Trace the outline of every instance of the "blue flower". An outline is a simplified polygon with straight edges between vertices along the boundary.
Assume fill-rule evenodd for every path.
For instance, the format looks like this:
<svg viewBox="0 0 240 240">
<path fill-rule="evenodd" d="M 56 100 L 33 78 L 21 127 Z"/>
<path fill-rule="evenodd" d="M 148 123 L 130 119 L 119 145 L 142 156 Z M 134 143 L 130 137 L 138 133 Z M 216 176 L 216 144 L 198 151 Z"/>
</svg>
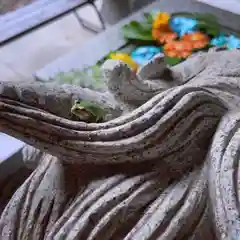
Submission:
<svg viewBox="0 0 240 240">
<path fill-rule="evenodd" d="M 161 52 L 161 48 L 153 46 L 142 46 L 137 48 L 131 53 L 131 57 L 137 64 L 142 65 L 143 65 L 150 60 L 157 54 Z"/>
<path fill-rule="evenodd" d="M 211 45 L 221 47 L 226 45 L 227 43 L 227 39 L 226 35 L 222 33 L 223 34 L 221 34 L 218 36 L 212 39 L 210 42 Z"/>
<path fill-rule="evenodd" d="M 227 44 L 226 44 L 229 49 L 233 49 L 240 48 L 240 39 L 233 35 L 230 35 L 227 39 Z"/>
<path fill-rule="evenodd" d="M 185 17 L 173 17 L 170 21 L 170 26 L 173 31 L 177 33 L 179 37 L 181 37 L 186 34 L 188 33 L 192 33 L 196 30 L 197 26 L 197 20 Z"/>
<path fill-rule="evenodd" d="M 226 36 L 226 35 L 222 33 L 221 35 L 220 33 L 220 35 L 216 37 L 211 40 L 210 44 L 214 46 L 220 46 L 218 47 L 225 46 L 229 49 L 233 49 L 240 48 L 240 39 L 233 35 Z"/>
</svg>

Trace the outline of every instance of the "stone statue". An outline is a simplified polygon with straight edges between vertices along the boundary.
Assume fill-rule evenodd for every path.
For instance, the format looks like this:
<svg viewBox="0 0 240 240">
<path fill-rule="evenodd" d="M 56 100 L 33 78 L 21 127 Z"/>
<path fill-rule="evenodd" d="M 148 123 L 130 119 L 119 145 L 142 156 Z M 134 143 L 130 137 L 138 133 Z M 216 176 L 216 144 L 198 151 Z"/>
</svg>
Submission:
<svg viewBox="0 0 240 240">
<path fill-rule="evenodd" d="M 28 144 L 23 150 L 24 158 L 28 167 L 33 169 L 31 174 L 12 196 L 1 211 L 0 224 L 0 239 L 37 240 L 48 239 L 114 240 L 121 239 L 128 240 L 159 239 L 163 240 L 180 239 L 202 240 L 221 239 L 240 239 L 240 219 L 239 184 L 240 178 L 239 161 L 240 139 L 240 51 L 214 48 L 204 53 L 197 53 L 184 62 L 172 67 L 165 66 L 162 56 L 157 56 L 135 73 L 122 62 L 108 60 L 102 67 L 107 80 L 105 92 L 95 92 L 89 89 L 65 85 L 59 86 L 37 83 L 18 83 L 0 82 L 0 130 L 24 141 Z M 101 123 L 89 123 L 71 120 L 70 107 L 78 99 L 94 101 L 108 110 L 108 119 Z"/>
</svg>

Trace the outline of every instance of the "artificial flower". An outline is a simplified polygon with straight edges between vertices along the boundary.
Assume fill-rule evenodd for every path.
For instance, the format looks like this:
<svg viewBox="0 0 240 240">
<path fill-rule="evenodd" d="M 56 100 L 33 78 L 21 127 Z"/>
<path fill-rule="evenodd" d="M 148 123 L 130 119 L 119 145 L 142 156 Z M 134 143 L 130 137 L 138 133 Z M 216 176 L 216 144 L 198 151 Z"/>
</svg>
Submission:
<svg viewBox="0 0 240 240">
<path fill-rule="evenodd" d="M 181 40 L 186 41 L 191 43 L 193 48 L 196 49 L 201 49 L 205 47 L 209 44 L 209 38 L 206 34 L 199 32 L 195 32 L 193 33 L 187 34 L 182 37 Z"/>
<path fill-rule="evenodd" d="M 157 54 L 161 52 L 161 49 L 159 47 L 151 46 L 142 46 L 137 48 L 131 53 L 131 57 L 137 64 L 142 65 L 143 65 L 150 60 Z"/>
<path fill-rule="evenodd" d="M 120 60 L 126 63 L 127 64 L 135 71 L 138 69 L 138 64 L 126 53 L 111 53 L 110 55 L 110 59 L 116 60 Z"/>
<path fill-rule="evenodd" d="M 197 27 L 197 20 L 185 17 L 175 16 L 177 17 L 172 17 L 170 21 L 169 22 L 171 29 L 178 34 L 179 37 L 181 37 L 187 33 L 191 33 L 195 31 Z"/>
<path fill-rule="evenodd" d="M 179 40 L 177 41 L 172 41 L 164 45 L 164 52 L 166 56 L 174 58 L 186 58 L 192 54 L 192 52 L 193 48 L 191 43 L 186 41 Z"/>
<path fill-rule="evenodd" d="M 233 35 L 229 35 L 231 36 L 227 37 L 227 42 L 226 44 L 229 49 L 235 49 L 240 48 L 240 39 Z"/>
<path fill-rule="evenodd" d="M 169 31 L 164 32 L 159 29 L 154 29 L 153 27 L 152 32 L 153 39 L 158 41 L 159 43 L 164 44 L 169 42 L 177 38 L 177 34 L 173 32 Z"/>
<path fill-rule="evenodd" d="M 170 15 L 168 13 L 164 12 L 158 12 L 155 17 L 153 22 L 152 27 L 154 29 L 160 29 L 162 31 L 169 31 L 170 27 L 169 29 L 169 25 L 168 21 L 169 23 Z"/>
<path fill-rule="evenodd" d="M 226 35 L 222 33 L 223 34 L 221 34 L 218 36 L 214 38 L 210 41 L 210 44 L 213 46 L 217 46 L 221 47 L 226 45 L 227 41 L 227 37 Z"/>
<path fill-rule="evenodd" d="M 233 49 L 240 48 L 240 39 L 233 35 L 227 36 L 226 35 L 222 33 L 221 35 L 220 33 L 220 35 L 216 37 L 211 40 L 210 44 L 214 46 L 220 46 L 218 47 L 225 46 L 229 49 Z"/>
</svg>

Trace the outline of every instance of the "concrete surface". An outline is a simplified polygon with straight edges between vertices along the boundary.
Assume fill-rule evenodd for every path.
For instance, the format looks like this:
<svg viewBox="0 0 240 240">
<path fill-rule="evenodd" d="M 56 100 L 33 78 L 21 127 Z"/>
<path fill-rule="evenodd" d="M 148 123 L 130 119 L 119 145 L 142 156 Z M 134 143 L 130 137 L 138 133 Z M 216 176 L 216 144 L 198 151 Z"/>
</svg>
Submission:
<svg viewBox="0 0 240 240">
<path fill-rule="evenodd" d="M 48 63 L 74 49 L 81 46 L 84 43 L 96 35 L 88 31 L 81 26 L 73 13 L 71 13 L 60 19 L 44 26 L 25 35 L 0 47 L 0 63 L 1 81 L 20 81 L 25 80 L 29 81 L 33 79 L 32 73 L 46 65 Z M 88 6 L 77 11 L 81 17 L 90 19 L 91 23 L 98 24 L 98 20 L 93 10 Z M 97 3 L 100 8 L 101 1 L 98 1 Z"/>
<path fill-rule="evenodd" d="M 21 149 L 24 145 L 24 143 L 20 141 L 5 134 L 1 133 L 0 134 L 0 164 L 6 159 L 7 159 L 12 156 L 15 152 Z"/>
</svg>

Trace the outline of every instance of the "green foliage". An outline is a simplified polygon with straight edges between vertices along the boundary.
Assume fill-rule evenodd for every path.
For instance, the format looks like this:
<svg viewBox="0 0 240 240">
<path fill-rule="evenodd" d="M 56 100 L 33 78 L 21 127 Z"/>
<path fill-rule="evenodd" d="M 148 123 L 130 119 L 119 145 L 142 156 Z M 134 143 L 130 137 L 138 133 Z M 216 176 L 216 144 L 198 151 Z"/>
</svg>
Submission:
<svg viewBox="0 0 240 240">
<path fill-rule="evenodd" d="M 101 90 L 105 89 L 106 85 L 105 84 L 105 80 L 101 72 L 101 68 L 98 64 L 94 66 L 83 70 L 82 71 L 78 70 L 74 70 L 67 72 L 61 72 L 57 73 L 55 77 L 51 79 L 50 80 L 57 83 L 61 85 L 64 84 L 69 84 L 79 86 L 96 90 Z"/>
<path fill-rule="evenodd" d="M 178 16 L 190 18 L 194 18 L 193 13 L 187 12 L 175 12 L 177 13 L 173 13 L 172 12 L 171 17 L 178 17 Z"/>
<path fill-rule="evenodd" d="M 117 52 L 119 51 L 110 51 L 106 57 L 105 56 L 105 60 L 110 59 L 111 59 L 111 55 L 116 53 Z"/>
<path fill-rule="evenodd" d="M 194 18 L 198 20 L 198 21 L 202 21 L 214 24 L 218 24 L 218 21 L 216 16 L 212 14 L 206 13 L 194 13 Z"/>
<path fill-rule="evenodd" d="M 128 24 L 124 25 L 122 28 L 122 32 L 124 37 L 129 40 L 153 41 L 155 40 L 152 37 L 152 24 L 154 20 L 154 13 L 144 13 L 144 20 L 140 22 L 136 21 L 133 21 Z M 179 12 L 177 13 L 173 13 L 170 17 L 181 16 L 198 20 L 198 26 L 197 24 L 198 29 L 212 36 L 216 36 L 220 33 L 221 27 L 217 19 L 214 15 L 206 13 L 195 13 L 183 12 Z"/>
<path fill-rule="evenodd" d="M 109 58 L 111 51 L 107 56 L 102 59 L 98 64 L 90 68 L 85 69 L 81 71 L 77 70 L 73 70 L 65 73 L 63 72 L 58 73 L 52 80 L 60 84 L 64 84 L 66 83 L 96 90 L 102 90 L 106 89 L 105 79 L 102 75 L 101 70 L 101 65 L 105 60 Z M 156 44 L 156 41 L 152 37 L 152 24 L 154 20 L 155 12 L 148 13 L 144 13 L 142 22 L 132 21 L 122 27 L 122 33 L 124 37 L 136 46 Z M 217 19 L 214 15 L 206 13 L 177 12 L 170 15 L 172 17 L 180 16 L 189 18 L 196 19 L 198 23 L 197 28 L 201 31 L 206 33 L 212 37 L 216 36 L 220 33 L 221 29 L 221 25 L 219 24 Z M 184 60 L 179 58 L 171 58 L 166 56 L 165 60 L 168 65 L 172 66 L 177 64 Z M 202 50 L 206 50 L 212 46 L 208 45 Z M 194 52 L 199 50 L 200 49 L 195 49 Z"/>
<path fill-rule="evenodd" d="M 217 19 L 214 15 L 208 14 L 195 14 L 198 21 L 198 28 L 209 35 L 213 36 L 217 36 L 220 33 L 221 27 L 217 20 Z"/>
<path fill-rule="evenodd" d="M 152 25 L 152 24 L 154 20 L 154 13 L 144 13 L 144 17 L 146 22 L 147 23 L 151 25 Z"/>
<path fill-rule="evenodd" d="M 173 66 L 183 61 L 183 59 L 179 58 L 174 58 L 166 56 L 165 57 L 164 59 L 166 63 L 167 64 L 171 66 Z"/>
<path fill-rule="evenodd" d="M 152 24 L 148 22 L 150 21 L 149 18 L 150 18 L 149 15 L 147 21 L 143 22 L 141 22 L 133 21 L 128 24 L 124 25 L 122 28 L 122 33 L 125 38 L 131 40 L 135 40 L 150 41 L 154 41 L 152 37 Z"/>
<path fill-rule="evenodd" d="M 177 13 L 172 13 L 171 16 L 172 17 L 182 16 L 183 17 L 195 19 L 199 21 L 203 21 L 207 22 L 218 23 L 218 21 L 216 17 L 216 16 L 213 15 L 208 13 L 198 13 L 182 12 L 175 12 Z"/>
</svg>

